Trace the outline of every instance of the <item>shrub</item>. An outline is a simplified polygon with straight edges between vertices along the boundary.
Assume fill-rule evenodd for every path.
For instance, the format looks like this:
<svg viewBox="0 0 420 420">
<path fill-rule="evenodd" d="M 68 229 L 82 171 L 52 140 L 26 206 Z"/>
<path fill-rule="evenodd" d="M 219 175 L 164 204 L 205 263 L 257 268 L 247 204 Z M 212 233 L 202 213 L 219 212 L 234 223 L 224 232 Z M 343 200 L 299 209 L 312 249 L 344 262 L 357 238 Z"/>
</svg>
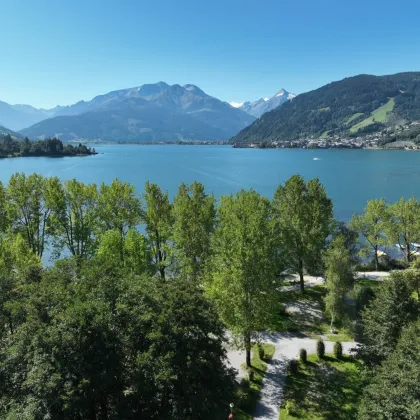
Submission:
<svg viewBox="0 0 420 420">
<path fill-rule="evenodd" d="M 333 350 L 334 354 L 337 359 L 341 359 L 343 354 L 343 348 L 341 342 L 336 342 L 334 345 Z"/>
<path fill-rule="evenodd" d="M 234 405 L 242 406 L 246 405 L 248 401 L 249 397 L 249 393 L 248 391 L 250 387 L 249 382 L 247 381 L 242 381 L 239 387 L 237 388 L 236 393 L 236 404 Z"/>
<path fill-rule="evenodd" d="M 298 370 L 298 364 L 297 360 L 293 359 L 289 361 L 289 370 L 291 374 L 296 374 Z"/>
<path fill-rule="evenodd" d="M 307 351 L 305 349 L 301 349 L 299 355 L 300 361 L 304 364 L 306 364 L 307 360 Z"/>
<path fill-rule="evenodd" d="M 260 360 L 264 360 L 265 358 L 265 353 L 264 349 L 262 345 L 258 345 L 258 352 Z"/>
<path fill-rule="evenodd" d="M 296 414 L 296 404 L 294 400 L 288 400 L 286 403 L 285 408 L 288 415 L 292 415 Z"/>
<path fill-rule="evenodd" d="M 317 354 L 319 358 L 323 358 L 325 355 L 325 344 L 322 339 L 319 339 L 317 343 Z"/>
<path fill-rule="evenodd" d="M 251 368 L 248 369 L 249 382 L 252 382 L 254 379 L 254 370 Z"/>
</svg>

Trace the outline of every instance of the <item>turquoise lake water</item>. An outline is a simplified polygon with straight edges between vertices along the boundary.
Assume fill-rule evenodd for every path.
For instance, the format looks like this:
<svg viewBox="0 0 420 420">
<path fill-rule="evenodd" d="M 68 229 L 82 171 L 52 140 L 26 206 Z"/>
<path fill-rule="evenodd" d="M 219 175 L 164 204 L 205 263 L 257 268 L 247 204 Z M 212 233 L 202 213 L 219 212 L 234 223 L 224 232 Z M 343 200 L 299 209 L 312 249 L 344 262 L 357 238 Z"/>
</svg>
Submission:
<svg viewBox="0 0 420 420">
<path fill-rule="evenodd" d="M 253 188 L 271 198 L 278 184 L 283 182 L 292 175 L 298 173 L 307 179 L 318 176 L 333 200 L 336 218 L 347 221 L 353 213 L 361 211 L 368 200 L 383 197 L 389 201 L 394 201 L 403 196 L 407 198 L 414 195 L 420 198 L 420 153 L 405 151 L 366 150 L 242 149 L 234 149 L 228 146 L 179 146 L 95 145 L 100 155 L 85 157 L 45 158 L 21 158 L 0 160 L 0 180 L 6 184 L 11 174 L 17 172 L 40 173 L 46 176 L 57 176 L 64 180 L 74 178 L 89 183 L 108 183 L 117 178 L 134 184 L 140 195 L 147 180 L 157 183 L 173 196 L 181 182 L 190 183 L 195 180 L 203 182 L 208 192 L 212 192 L 217 196 L 233 193 L 242 188 Z"/>
</svg>

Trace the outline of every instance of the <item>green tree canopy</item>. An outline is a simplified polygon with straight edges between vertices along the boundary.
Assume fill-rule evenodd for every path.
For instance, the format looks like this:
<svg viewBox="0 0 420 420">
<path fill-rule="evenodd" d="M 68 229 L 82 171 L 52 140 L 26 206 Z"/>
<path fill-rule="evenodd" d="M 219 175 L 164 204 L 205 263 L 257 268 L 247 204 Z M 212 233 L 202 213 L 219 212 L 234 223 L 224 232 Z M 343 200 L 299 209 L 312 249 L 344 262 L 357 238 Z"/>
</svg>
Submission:
<svg viewBox="0 0 420 420">
<path fill-rule="evenodd" d="M 49 179 L 45 179 L 42 175 L 34 174 L 27 176 L 23 173 L 15 173 L 10 179 L 7 190 L 7 211 L 12 227 L 15 232 L 21 232 L 27 243 L 34 253 L 41 257 L 45 249 L 47 238 L 47 228 L 51 210 L 48 204 L 48 197 L 56 185 L 54 178 Z"/>
<path fill-rule="evenodd" d="M 213 256 L 208 278 L 207 291 L 216 303 L 219 312 L 223 320 L 236 337 L 240 339 L 246 351 L 246 363 L 250 367 L 250 360 L 251 340 L 258 331 L 265 329 L 271 312 L 274 296 L 273 289 L 276 276 L 275 267 L 275 248 L 273 242 L 272 215 L 270 202 L 253 190 L 248 191 L 242 190 L 234 196 L 225 196 L 221 198 L 219 210 L 219 222 L 215 233 L 213 245 Z"/>
<path fill-rule="evenodd" d="M 216 214 L 215 200 L 213 195 L 207 195 L 202 184 L 195 182 L 188 186 L 182 183 L 179 188 L 173 204 L 173 213 L 174 223 L 173 227 L 174 257 L 182 273 L 194 279 L 201 275 L 210 253 L 210 239 L 215 226 Z"/>
<path fill-rule="evenodd" d="M 49 205 L 52 211 L 50 223 L 54 228 L 54 232 L 55 246 L 58 253 L 65 249 L 69 251 L 73 256 L 83 257 L 93 255 L 96 245 L 96 240 L 95 233 L 98 228 L 98 212 L 97 208 L 98 196 L 96 184 L 86 185 L 74 179 L 63 183 L 56 180 L 55 185 L 49 199 Z"/>
<path fill-rule="evenodd" d="M 365 362 L 368 367 L 374 367 L 381 363 L 394 349 L 404 327 L 411 321 L 417 317 L 418 311 L 418 304 L 412 297 L 413 290 L 404 272 L 393 272 L 389 280 L 382 282 L 376 293 L 375 297 L 366 308 L 362 314 L 362 331 L 361 344 L 358 350 L 358 355 Z"/>
<path fill-rule="evenodd" d="M 118 230 L 122 239 L 129 229 L 136 226 L 140 223 L 141 207 L 141 200 L 136 196 L 134 186 L 126 182 L 116 179 L 109 185 L 102 183 L 99 190 L 98 203 L 98 215 L 101 226 L 100 231 L 103 232 L 107 230 Z"/>
<path fill-rule="evenodd" d="M 341 235 L 336 237 L 330 245 L 324 256 L 325 271 L 328 293 L 325 300 L 325 308 L 327 313 L 331 319 L 331 329 L 332 329 L 335 321 L 340 321 L 342 318 L 344 310 L 344 297 L 349 290 L 353 282 L 353 275 L 351 263 L 351 257 L 348 249 L 346 246 L 344 236 Z"/>
<path fill-rule="evenodd" d="M 350 223 L 351 228 L 363 236 L 365 242 L 361 250 L 364 256 L 369 255 L 369 251 L 373 251 L 373 254 L 377 271 L 379 268 L 379 256 L 378 252 L 382 246 L 383 247 L 389 244 L 389 240 L 387 236 L 387 227 L 390 222 L 390 216 L 387 210 L 387 206 L 384 199 L 372 200 L 368 201 L 363 214 L 353 216 Z"/>
<path fill-rule="evenodd" d="M 403 251 L 405 256 L 406 262 L 412 261 L 414 248 L 413 243 L 420 242 L 420 203 L 413 197 L 406 201 L 403 197 L 397 202 L 388 207 L 391 218 L 391 220 L 388 226 L 388 234 L 390 239 L 398 244 Z"/>
<path fill-rule="evenodd" d="M 420 418 L 420 321 L 411 324 L 403 331 L 395 349 L 387 358 L 379 368 L 373 377 L 370 383 L 364 391 L 362 403 L 357 417 L 362 420 L 387 419 L 410 420 Z"/>
<path fill-rule="evenodd" d="M 332 202 L 328 197 L 324 188 L 317 178 L 306 183 L 300 175 L 294 175 L 276 190 L 273 201 L 273 206 L 275 210 L 276 234 L 278 245 L 282 252 L 288 268 L 299 274 L 301 291 L 304 291 L 304 270 L 311 272 L 320 270 L 321 255 L 326 245 L 326 241 L 330 231 L 333 213 L 333 207 Z"/>
<path fill-rule="evenodd" d="M 167 192 L 163 193 L 159 186 L 155 184 L 147 182 L 145 188 L 144 196 L 145 208 L 142 216 L 143 220 L 146 225 L 146 231 L 153 264 L 163 280 L 165 279 L 166 269 L 172 262 L 172 247 L 171 240 L 173 224 L 172 205 L 170 204 Z"/>
</svg>

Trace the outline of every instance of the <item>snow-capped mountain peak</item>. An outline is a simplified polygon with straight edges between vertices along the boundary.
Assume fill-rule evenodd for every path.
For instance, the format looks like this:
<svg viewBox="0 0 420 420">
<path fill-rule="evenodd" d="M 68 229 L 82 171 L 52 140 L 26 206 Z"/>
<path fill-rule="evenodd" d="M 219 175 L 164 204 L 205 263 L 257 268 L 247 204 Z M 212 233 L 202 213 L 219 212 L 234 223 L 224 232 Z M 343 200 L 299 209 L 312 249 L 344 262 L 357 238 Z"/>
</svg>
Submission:
<svg viewBox="0 0 420 420">
<path fill-rule="evenodd" d="M 229 103 L 232 107 L 237 108 L 239 108 L 243 106 L 245 104 L 242 102 L 235 102 L 233 101 Z"/>
<path fill-rule="evenodd" d="M 275 96 L 276 97 L 284 96 L 287 92 L 282 88 Z"/>
<path fill-rule="evenodd" d="M 239 108 L 251 115 L 252 115 L 258 118 L 264 113 L 269 111 L 283 104 L 289 100 L 293 99 L 296 95 L 287 91 L 282 88 L 275 95 L 271 97 L 267 97 L 261 98 L 255 101 L 239 102 L 230 102 L 230 105 L 236 108 Z"/>
</svg>

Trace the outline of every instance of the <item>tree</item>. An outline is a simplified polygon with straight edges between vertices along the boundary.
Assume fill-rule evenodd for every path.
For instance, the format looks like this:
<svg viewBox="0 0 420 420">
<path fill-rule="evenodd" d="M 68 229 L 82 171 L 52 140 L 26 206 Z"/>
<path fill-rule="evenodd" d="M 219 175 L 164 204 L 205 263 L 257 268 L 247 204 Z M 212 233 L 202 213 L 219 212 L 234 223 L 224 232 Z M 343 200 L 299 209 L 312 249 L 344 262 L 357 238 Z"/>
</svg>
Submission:
<svg viewBox="0 0 420 420">
<path fill-rule="evenodd" d="M 9 222 L 7 212 L 7 196 L 6 189 L 1 181 L 0 182 L 0 232 L 5 232 L 9 226 Z"/>
<path fill-rule="evenodd" d="M 173 217 L 174 221 L 173 230 L 173 236 L 175 260 L 181 272 L 194 279 L 201 275 L 206 262 L 210 253 L 210 238 L 215 226 L 216 212 L 214 195 L 207 195 L 202 184 L 195 182 L 189 186 L 182 183 L 179 188 L 178 192 L 174 199 L 173 206 Z"/>
<path fill-rule="evenodd" d="M 350 254 L 345 244 L 345 238 L 342 236 L 337 236 L 331 244 L 324 256 L 325 271 L 328 293 L 325 299 L 325 309 L 331 320 L 331 331 L 333 328 L 334 322 L 340 320 L 343 314 L 344 302 L 344 298 L 350 287 L 353 281 L 353 277 Z"/>
<path fill-rule="evenodd" d="M 358 416 L 360 420 L 379 419 L 391 419 L 408 420 L 420 418 L 420 407 L 419 403 L 420 387 L 420 320 L 411 324 L 403 331 L 395 349 L 387 358 L 375 373 L 368 386 L 364 390 L 363 397 Z"/>
<path fill-rule="evenodd" d="M 100 231 L 103 232 L 107 230 L 117 230 L 120 234 L 122 240 L 129 228 L 133 228 L 140 223 L 141 207 L 141 201 L 135 194 L 134 186 L 116 179 L 109 185 L 101 184 L 99 192 L 97 209 L 100 222 Z"/>
<path fill-rule="evenodd" d="M 225 196 L 221 198 L 219 210 L 219 223 L 215 231 L 213 245 L 213 256 L 208 275 L 207 291 L 216 303 L 219 312 L 223 320 L 235 336 L 239 338 L 246 351 L 246 365 L 250 366 L 251 341 L 257 332 L 266 328 L 275 296 L 273 292 L 273 284 L 276 274 L 274 269 L 276 249 L 273 245 L 272 215 L 270 202 L 253 190 L 247 191 L 242 190 L 234 196 Z"/>
<path fill-rule="evenodd" d="M 107 231 L 100 237 L 97 252 L 97 257 L 104 268 L 108 268 L 112 271 L 119 268 L 127 271 L 132 274 L 141 275 L 150 271 L 150 266 L 146 240 L 144 236 L 135 229 L 130 228 L 127 233 L 122 242 L 121 241 L 120 232 L 116 230 L 111 230 Z"/>
<path fill-rule="evenodd" d="M 180 420 L 221 418 L 226 411 L 234 389 L 234 376 L 232 370 L 226 367 L 226 351 L 224 347 L 224 329 L 212 304 L 203 297 L 203 292 L 182 279 L 159 283 L 133 276 L 108 273 L 92 260 L 88 263 L 83 261 L 80 277 L 71 267 L 71 261 L 59 262 L 44 273 L 40 283 L 27 295 L 25 320 L 15 333 L 0 341 L 0 417 L 25 419 L 60 418 L 84 419 L 139 418 L 150 420 L 163 418 Z"/>
<path fill-rule="evenodd" d="M 143 360 L 145 364 L 137 368 L 154 375 L 155 399 L 158 406 L 157 418 L 178 419 L 206 419 L 211 420 L 224 417 L 232 400 L 234 387 L 234 372 L 226 367 L 225 326 L 221 323 L 214 305 L 205 298 L 200 288 L 192 287 L 189 279 L 176 278 L 171 281 L 158 283 L 154 305 L 148 310 L 155 320 L 151 330 L 154 340 Z M 154 315 L 159 310 L 159 317 Z"/>
<path fill-rule="evenodd" d="M 172 211 L 172 205 L 170 204 L 167 192 L 163 193 L 159 186 L 155 184 L 147 182 L 145 188 L 144 196 L 145 208 L 143 212 L 143 220 L 146 225 L 146 231 L 153 264 L 164 281 L 167 267 L 171 264 L 171 258 L 172 252 L 170 240 L 172 235 L 173 220 Z"/>
<path fill-rule="evenodd" d="M 415 291 L 417 295 L 417 300 L 420 301 L 420 259 L 416 258 L 411 264 L 409 268 L 405 272 L 405 274 L 407 278 L 407 280 L 411 287 L 413 291 Z"/>
<path fill-rule="evenodd" d="M 362 334 L 358 351 L 358 355 L 365 362 L 368 367 L 373 367 L 379 365 L 394 349 L 404 327 L 408 325 L 410 321 L 416 318 L 418 313 L 418 304 L 412 299 L 412 289 L 405 276 L 404 272 L 393 272 L 389 280 L 382 282 L 376 293 L 374 298 L 362 313 Z"/>
<path fill-rule="evenodd" d="M 344 243 L 349 253 L 351 265 L 353 266 L 359 263 L 360 260 L 359 255 L 359 239 L 358 234 L 352 227 L 341 221 L 333 220 L 331 227 L 331 235 L 330 242 L 334 241 L 338 236 L 342 236 L 344 239 Z"/>
<path fill-rule="evenodd" d="M 397 202 L 389 206 L 388 210 L 391 216 L 391 219 L 388 225 L 388 234 L 391 240 L 395 241 L 403 251 L 407 263 L 411 262 L 412 260 L 414 248 L 413 243 L 420 242 L 420 203 L 413 197 L 406 201 L 402 198 Z"/>
<path fill-rule="evenodd" d="M 15 303 L 21 299 L 23 285 L 35 271 L 39 272 L 41 269 L 41 261 L 29 248 L 21 235 L 0 234 L 0 340 L 7 328 L 9 334 L 13 334 L 19 322 L 20 316 L 19 311 Z"/>
<path fill-rule="evenodd" d="M 98 228 L 97 211 L 98 192 L 95 184 L 86 185 L 73 179 L 64 183 L 64 186 L 57 178 L 53 191 L 49 197 L 49 205 L 52 211 L 50 222 L 54 227 L 55 245 L 59 253 L 65 247 L 73 256 L 82 257 L 91 256 L 95 249 L 96 243 L 95 232 Z"/>
<path fill-rule="evenodd" d="M 42 175 L 34 174 L 27 176 L 23 173 L 15 173 L 10 179 L 7 190 L 7 212 L 14 232 L 21 232 L 31 250 L 41 258 L 45 248 L 47 237 L 47 230 L 51 209 L 48 205 L 48 196 L 53 190 L 56 184 L 54 179 L 45 179 Z"/>
<path fill-rule="evenodd" d="M 384 199 L 368 201 L 363 214 L 353 216 L 350 223 L 351 228 L 364 237 L 365 241 L 365 245 L 362 249 L 362 253 L 365 255 L 369 253 L 368 249 L 373 250 L 376 269 L 377 271 L 379 268 L 379 257 L 378 252 L 380 248 L 388 244 L 389 240 L 386 235 L 390 217 L 387 211 L 387 207 Z"/>
<path fill-rule="evenodd" d="M 322 260 L 321 255 L 326 244 L 326 240 L 330 232 L 330 226 L 332 221 L 333 209 L 332 202 L 327 196 L 324 188 L 317 178 L 311 180 L 306 184 L 302 176 L 296 175 L 286 181 L 284 186 L 280 185 L 276 190 L 273 201 L 273 206 L 275 210 L 276 227 L 276 233 L 278 244 L 287 262 L 286 266 L 299 274 L 301 291 L 304 291 L 304 270 L 315 271 L 319 269 L 319 264 Z"/>
</svg>

